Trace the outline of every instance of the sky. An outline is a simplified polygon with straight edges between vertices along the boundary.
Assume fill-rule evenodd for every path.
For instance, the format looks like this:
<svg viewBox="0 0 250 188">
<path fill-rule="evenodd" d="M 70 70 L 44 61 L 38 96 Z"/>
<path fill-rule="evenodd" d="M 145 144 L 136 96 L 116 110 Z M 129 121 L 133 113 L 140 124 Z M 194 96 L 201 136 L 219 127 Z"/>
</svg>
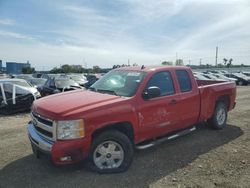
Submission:
<svg viewBox="0 0 250 188">
<path fill-rule="evenodd" d="M 219 50 L 218 57 L 218 63 L 222 63 L 224 58 L 233 58 L 233 64 L 250 64 L 250 0 L 125 0 L 21 0 L 0 0 L 0 58 L 5 62 L 24 62 L 28 60 L 36 70 L 49 70 L 64 64 L 74 64 L 89 68 L 96 65 L 105 68 L 111 67 L 115 64 L 135 63 L 139 65 L 160 65 L 162 61 L 174 61 L 178 59 L 183 59 L 185 64 L 193 64 L 198 65 L 200 61 L 204 64 L 215 64 L 215 50 L 217 45 Z"/>
</svg>

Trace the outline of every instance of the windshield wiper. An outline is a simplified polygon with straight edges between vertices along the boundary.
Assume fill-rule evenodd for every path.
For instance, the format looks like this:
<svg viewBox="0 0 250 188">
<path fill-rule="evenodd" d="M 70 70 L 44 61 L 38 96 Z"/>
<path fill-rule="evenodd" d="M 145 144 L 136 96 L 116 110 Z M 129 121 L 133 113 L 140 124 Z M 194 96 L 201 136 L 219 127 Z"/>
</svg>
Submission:
<svg viewBox="0 0 250 188">
<path fill-rule="evenodd" d="M 95 90 L 101 93 L 106 93 L 116 95 L 118 94 L 114 91 L 112 90 L 100 89 Z"/>
</svg>

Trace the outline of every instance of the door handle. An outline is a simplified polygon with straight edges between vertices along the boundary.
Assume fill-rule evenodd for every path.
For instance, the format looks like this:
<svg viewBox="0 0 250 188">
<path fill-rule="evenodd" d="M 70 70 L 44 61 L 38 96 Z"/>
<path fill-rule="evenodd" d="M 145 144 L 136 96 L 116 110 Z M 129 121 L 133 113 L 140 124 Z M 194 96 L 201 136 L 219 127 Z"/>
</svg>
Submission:
<svg viewBox="0 0 250 188">
<path fill-rule="evenodd" d="M 168 103 L 171 104 L 177 104 L 177 100 L 173 99 Z"/>
</svg>

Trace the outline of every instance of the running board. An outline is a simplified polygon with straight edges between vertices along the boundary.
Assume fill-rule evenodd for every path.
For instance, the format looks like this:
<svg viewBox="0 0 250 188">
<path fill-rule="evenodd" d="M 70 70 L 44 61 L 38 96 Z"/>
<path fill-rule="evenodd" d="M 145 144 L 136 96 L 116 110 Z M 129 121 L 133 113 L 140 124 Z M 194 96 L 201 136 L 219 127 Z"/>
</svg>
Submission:
<svg viewBox="0 0 250 188">
<path fill-rule="evenodd" d="M 162 143 L 163 142 L 168 141 L 166 140 L 171 140 L 176 138 L 187 134 L 197 129 L 195 128 L 197 127 L 191 127 L 193 128 L 186 129 L 176 133 L 176 134 L 169 136 L 165 137 L 155 140 L 152 141 L 146 144 L 142 145 L 137 145 L 136 148 L 137 149 L 141 150 L 149 148 L 157 145 Z"/>
</svg>

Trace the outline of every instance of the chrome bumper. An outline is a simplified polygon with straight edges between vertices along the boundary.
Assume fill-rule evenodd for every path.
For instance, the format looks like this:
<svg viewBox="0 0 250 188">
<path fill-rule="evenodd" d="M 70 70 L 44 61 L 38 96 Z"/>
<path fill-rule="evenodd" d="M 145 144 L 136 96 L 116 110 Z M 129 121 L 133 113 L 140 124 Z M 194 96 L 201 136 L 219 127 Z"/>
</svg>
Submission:
<svg viewBox="0 0 250 188">
<path fill-rule="evenodd" d="M 46 153 L 51 153 L 52 147 L 53 145 L 45 140 L 40 136 L 38 134 L 36 131 L 36 130 L 33 124 L 31 123 L 29 123 L 27 127 L 28 135 L 30 140 L 33 146 L 34 145 L 35 145 L 37 149 L 38 149 Z"/>
</svg>

